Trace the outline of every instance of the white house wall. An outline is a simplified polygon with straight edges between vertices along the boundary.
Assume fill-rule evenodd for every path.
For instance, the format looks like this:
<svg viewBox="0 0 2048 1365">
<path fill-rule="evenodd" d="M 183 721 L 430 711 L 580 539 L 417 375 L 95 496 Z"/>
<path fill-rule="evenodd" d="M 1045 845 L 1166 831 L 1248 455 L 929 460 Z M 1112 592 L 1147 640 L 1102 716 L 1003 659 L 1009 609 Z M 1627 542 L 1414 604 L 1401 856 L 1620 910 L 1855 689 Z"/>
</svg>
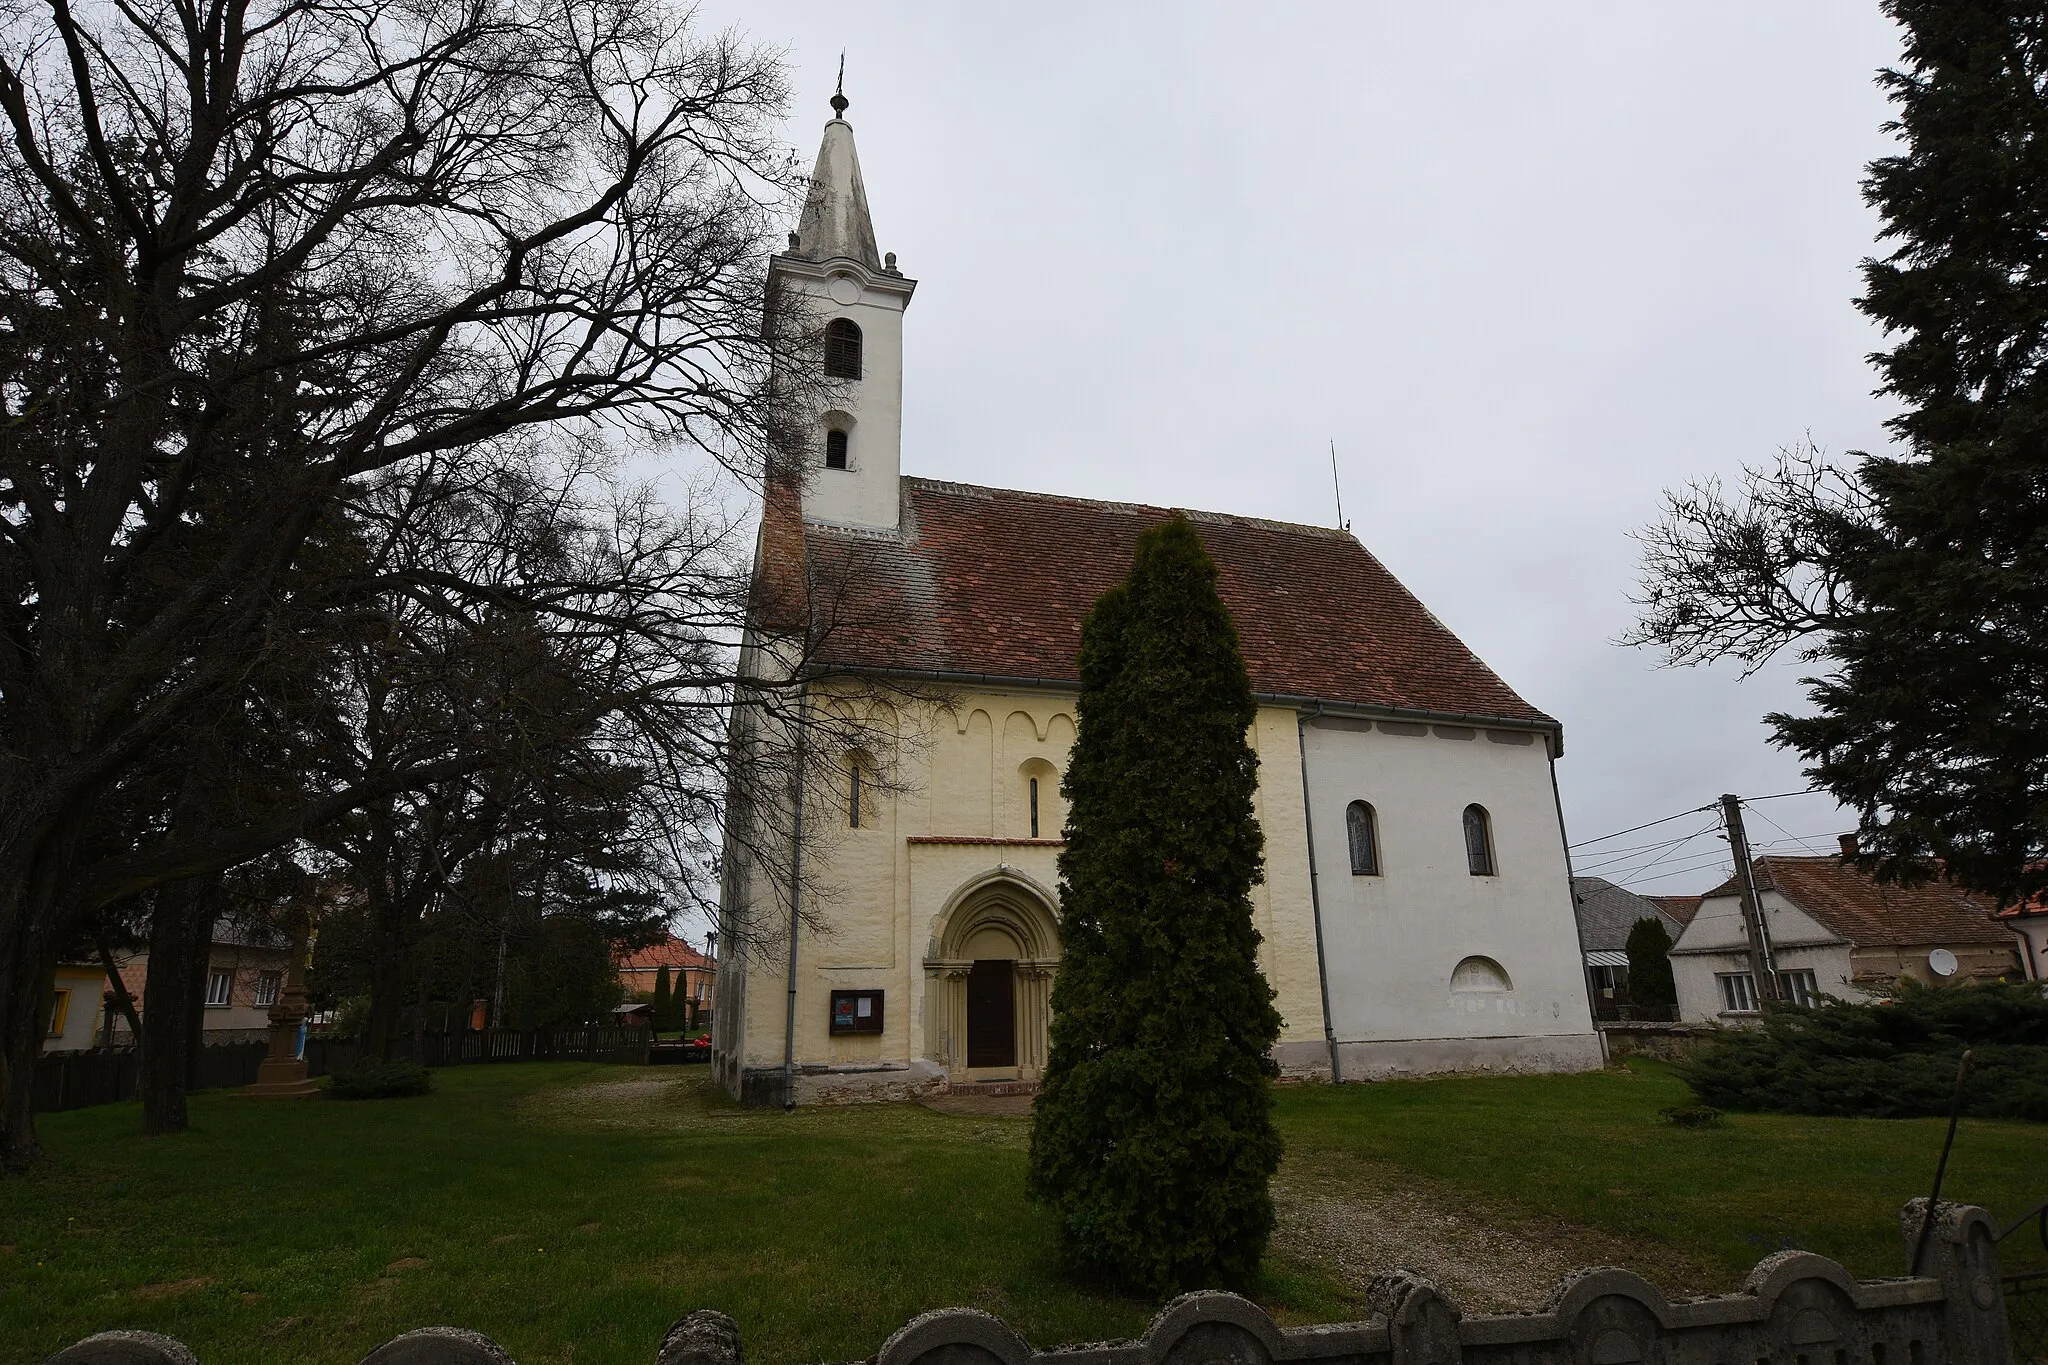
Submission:
<svg viewBox="0 0 2048 1365">
<path fill-rule="evenodd" d="M 1681 1021 L 1741 1023 L 1757 1016 L 1727 1012 L 1717 975 L 1749 972 L 1748 945 L 1738 895 L 1706 897 L 1671 949 L 1671 959 Z M 1812 970 L 1820 992 L 1851 999 L 1861 996 L 1851 988 L 1851 946 L 1772 888 L 1759 893 L 1759 901 L 1773 947 L 1775 967 L 1780 972 Z"/>
<path fill-rule="evenodd" d="M 1311 719 L 1302 731 L 1311 804 L 1325 957 L 1334 1027 L 1345 1079 L 1458 1070 L 1565 1070 L 1598 1067 L 1603 1060 L 1581 969 L 1570 884 L 1545 737 L 1535 733 L 1323 716 Z M 1345 811 L 1354 799 L 1371 803 L 1377 818 L 1380 876 L 1351 874 Z M 1468 869 L 1462 814 L 1474 802 L 1489 811 L 1497 875 L 1473 876 Z M 1489 958 L 1505 970 L 1511 990 L 1453 991 L 1450 978 L 1462 959 Z"/>
</svg>

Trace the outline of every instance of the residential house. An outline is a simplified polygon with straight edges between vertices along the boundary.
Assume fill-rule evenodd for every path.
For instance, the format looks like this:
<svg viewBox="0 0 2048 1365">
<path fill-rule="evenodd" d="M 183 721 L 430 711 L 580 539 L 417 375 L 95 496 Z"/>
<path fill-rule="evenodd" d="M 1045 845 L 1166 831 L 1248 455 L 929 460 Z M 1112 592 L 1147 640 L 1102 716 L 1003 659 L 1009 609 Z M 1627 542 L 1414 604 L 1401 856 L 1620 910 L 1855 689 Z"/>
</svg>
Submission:
<svg viewBox="0 0 2048 1365">
<path fill-rule="evenodd" d="M 1644 1019 L 1669 1019 L 1670 1006 L 1638 1006 L 1629 994 L 1627 941 L 1636 924 L 1645 919 L 1656 919 L 1674 942 L 1685 927 L 1655 902 L 1599 877 L 1576 877 L 1572 882 L 1580 940 L 1596 1020 Z"/>
<path fill-rule="evenodd" d="M 694 1021 L 704 1017 L 710 1009 L 716 968 L 711 957 L 694 949 L 682 938 L 670 936 L 662 943 L 624 955 L 617 961 L 620 985 L 629 997 L 651 996 L 657 983 L 660 968 L 665 965 L 670 969 L 671 992 L 685 1003 L 689 1020 Z"/>
<path fill-rule="evenodd" d="M 97 965 L 68 962 L 59 964 L 55 970 L 50 1010 L 43 1052 L 81 1051 L 96 1046 L 100 1041 L 103 996 L 107 987 L 103 969 Z"/>
<path fill-rule="evenodd" d="M 208 1044 L 267 1040 L 269 1011 L 281 992 L 290 956 L 290 940 L 283 932 L 269 927 L 224 920 L 217 922 L 210 948 L 204 998 L 204 1041 Z M 146 950 L 115 957 L 119 973 L 139 1012 L 143 1010 L 150 958 Z M 115 1018 L 112 1042 L 118 1046 L 133 1042 L 124 1018 Z"/>
<path fill-rule="evenodd" d="M 1882 884 L 1840 856 L 1756 857 L 1752 870 L 1780 998 L 1804 1004 L 1824 995 L 1853 999 L 1908 977 L 1918 980 L 1992 980 L 2021 973 L 2016 937 L 1980 900 L 1942 882 L 1906 887 Z M 1707 894 L 1671 952 L 1681 1016 L 1685 1020 L 1742 1022 L 1760 1011 L 1736 877 L 1731 879 Z M 1845 854 L 1854 850 L 1845 837 Z"/>
</svg>

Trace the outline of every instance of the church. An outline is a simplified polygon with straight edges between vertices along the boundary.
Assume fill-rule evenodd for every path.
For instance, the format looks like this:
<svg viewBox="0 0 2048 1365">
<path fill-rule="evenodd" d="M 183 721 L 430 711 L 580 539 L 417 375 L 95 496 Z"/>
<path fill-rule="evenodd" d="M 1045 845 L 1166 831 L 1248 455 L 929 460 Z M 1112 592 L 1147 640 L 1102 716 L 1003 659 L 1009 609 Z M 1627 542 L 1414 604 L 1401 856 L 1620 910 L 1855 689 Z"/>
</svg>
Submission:
<svg viewBox="0 0 2048 1365">
<path fill-rule="evenodd" d="M 1074 737 L 1080 624 L 1096 597 L 1126 573 L 1137 536 L 1171 509 L 966 485 L 900 472 L 905 317 L 916 284 L 878 251 L 843 95 L 835 95 L 798 228 L 769 265 L 771 295 L 799 296 L 820 328 L 824 385 L 800 478 L 770 481 L 753 568 L 757 598 L 781 600 L 779 620 L 817 622 L 828 566 L 857 571 L 862 612 L 826 638 L 778 642 L 758 620 L 741 649 L 741 672 L 765 678 L 778 668 L 887 685 L 862 695 L 871 741 L 798 765 L 777 857 L 727 835 L 711 1049 L 718 1081 L 746 1104 L 800 1104 L 898 1098 L 966 1088 L 1029 1091 L 1045 1067 L 1050 990 L 1060 964 L 1061 775 Z M 1555 769 L 1563 728 L 1504 683 L 1347 532 L 1186 509 L 1216 563 L 1260 707 L 1249 738 L 1258 756 L 1267 874 L 1253 893 L 1262 967 L 1285 1023 L 1273 1057 L 1284 1076 L 1349 1081 L 1461 1071 L 1567 1071 L 1603 1064 L 1580 957 Z M 733 763 L 757 762 L 766 738 L 735 736 Z M 834 706 L 831 682 L 803 692 L 806 706 Z"/>
</svg>

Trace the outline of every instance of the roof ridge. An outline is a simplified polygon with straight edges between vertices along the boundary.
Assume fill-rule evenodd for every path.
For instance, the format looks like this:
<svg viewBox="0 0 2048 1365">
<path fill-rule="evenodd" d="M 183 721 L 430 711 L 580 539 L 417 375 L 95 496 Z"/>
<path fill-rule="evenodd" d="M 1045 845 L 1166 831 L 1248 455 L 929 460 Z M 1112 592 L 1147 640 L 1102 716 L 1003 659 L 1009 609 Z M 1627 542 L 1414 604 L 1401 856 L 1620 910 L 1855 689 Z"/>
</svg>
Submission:
<svg viewBox="0 0 2048 1365">
<path fill-rule="evenodd" d="M 1350 532 L 1339 529 L 1205 509 L 1083 497 L 1077 495 L 1050 493 L 904 475 L 901 483 L 924 489 L 975 497 L 1006 496 L 1050 503 L 1085 506 L 1126 512 L 1181 513 L 1192 521 L 1253 527 L 1285 532 L 1310 534 L 1362 545 Z"/>
</svg>

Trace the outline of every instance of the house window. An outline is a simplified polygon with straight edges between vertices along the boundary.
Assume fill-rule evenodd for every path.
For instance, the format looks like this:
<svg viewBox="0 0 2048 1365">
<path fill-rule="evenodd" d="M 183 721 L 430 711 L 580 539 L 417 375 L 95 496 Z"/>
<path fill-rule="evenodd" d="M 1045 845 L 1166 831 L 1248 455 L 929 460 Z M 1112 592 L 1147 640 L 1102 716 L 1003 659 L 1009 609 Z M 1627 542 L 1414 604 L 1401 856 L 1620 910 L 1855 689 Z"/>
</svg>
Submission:
<svg viewBox="0 0 2048 1365">
<path fill-rule="evenodd" d="M 1463 816 L 1463 825 L 1470 876 L 1494 876 L 1496 871 L 1490 831 L 1490 820 L 1487 810 L 1475 803 L 1466 807 Z"/>
<path fill-rule="evenodd" d="M 880 1034 L 883 1029 L 883 990 L 835 990 L 830 993 L 831 1010 L 829 1034 Z"/>
<path fill-rule="evenodd" d="M 1820 1003 L 1816 972 L 1809 970 L 1779 972 L 1780 998 L 1801 1007 L 1810 1007 Z"/>
<path fill-rule="evenodd" d="M 827 377 L 858 380 L 862 372 L 862 333 L 857 324 L 846 318 L 838 318 L 831 321 L 825 329 L 824 370 Z"/>
<path fill-rule="evenodd" d="M 1716 975 L 1723 1001 L 1724 1013 L 1756 1013 L 1758 1008 L 1754 982 L 1750 973 L 1720 973 Z"/>
<path fill-rule="evenodd" d="M 825 450 L 825 468 L 843 471 L 849 467 L 848 459 L 849 435 L 844 429 L 832 429 L 827 432 Z"/>
<path fill-rule="evenodd" d="M 275 1004 L 279 996 L 282 978 L 282 973 L 275 971 L 266 971 L 258 974 L 255 987 L 254 1004 L 260 1007 L 268 1007 Z"/>
<path fill-rule="evenodd" d="M 1347 808 L 1346 820 L 1351 870 L 1354 876 L 1379 876 L 1380 872 L 1376 834 L 1376 821 L 1374 809 L 1365 801 L 1352 801 Z"/>
<path fill-rule="evenodd" d="M 1039 793 L 1039 778 L 1031 777 L 1028 781 L 1028 794 L 1030 837 L 1036 839 L 1040 837 Z"/>
<path fill-rule="evenodd" d="M 62 1037 L 68 1015 L 69 998 L 71 993 L 69 989 L 59 989 L 54 992 L 51 1015 L 47 1035 L 52 1038 Z"/>
<path fill-rule="evenodd" d="M 230 971 L 212 971 L 208 976 L 205 1002 L 208 1007 L 223 1007 L 230 1004 L 233 975 Z"/>
</svg>

